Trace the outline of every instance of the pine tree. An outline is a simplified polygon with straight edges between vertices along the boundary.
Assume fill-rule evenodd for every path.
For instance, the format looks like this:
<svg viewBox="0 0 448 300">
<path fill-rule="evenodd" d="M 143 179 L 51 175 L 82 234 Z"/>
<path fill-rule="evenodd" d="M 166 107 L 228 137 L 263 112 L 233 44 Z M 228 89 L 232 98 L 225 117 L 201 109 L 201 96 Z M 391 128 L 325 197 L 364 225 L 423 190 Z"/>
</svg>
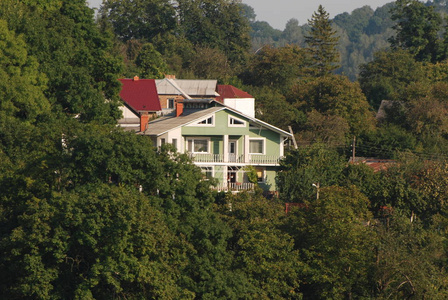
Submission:
<svg viewBox="0 0 448 300">
<path fill-rule="evenodd" d="M 338 43 L 339 37 L 336 36 L 336 32 L 332 27 L 329 19 L 329 15 L 320 4 L 317 12 L 314 13 L 312 17 L 308 22 L 310 29 L 309 35 L 304 38 L 308 46 L 312 61 L 311 70 L 311 75 L 318 76 L 323 76 L 330 73 L 339 67 L 340 56 L 338 51 L 336 48 Z"/>
</svg>

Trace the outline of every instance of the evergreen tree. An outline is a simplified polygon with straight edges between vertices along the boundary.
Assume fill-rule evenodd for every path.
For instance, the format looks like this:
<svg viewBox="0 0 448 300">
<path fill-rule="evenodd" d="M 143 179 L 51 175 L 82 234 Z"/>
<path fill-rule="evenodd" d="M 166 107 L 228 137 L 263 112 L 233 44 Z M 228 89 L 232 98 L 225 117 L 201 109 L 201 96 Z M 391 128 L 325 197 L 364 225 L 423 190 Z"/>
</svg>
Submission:
<svg viewBox="0 0 448 300">
<path fill-rule="evenodd" d="M 340 60 L 337 48 L 339 38 L 336 36 L 336 32 L 332 27 L 331 22 L 329 19 L 329 15 L 321 5 L 319 5 L 318 11 L 313 14 L 312 19 L 307 22 L 310 27 L 309 35 L 305 35 L 305 40 L 309 48 L 308 47 L 313 62 L 311 66 L 311 75 L 319 76 L 323 76 L 330 73 L 339 67 L 339 62 Z"/>
</svg>

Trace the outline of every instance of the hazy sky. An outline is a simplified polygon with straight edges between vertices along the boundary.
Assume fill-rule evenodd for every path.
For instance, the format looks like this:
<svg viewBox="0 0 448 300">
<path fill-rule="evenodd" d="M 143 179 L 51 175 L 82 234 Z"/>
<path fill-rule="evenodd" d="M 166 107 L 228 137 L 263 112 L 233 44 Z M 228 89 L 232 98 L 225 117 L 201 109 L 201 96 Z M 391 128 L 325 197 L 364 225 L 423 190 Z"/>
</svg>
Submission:
<svg viewBox="0 0 448 300">
<path fill-rule="evenodd" d="M 266 21 L 273 27 L 277 29 L 283 30 L 287 21 L 292 18 L 297 18 L 300 24 L 305 24 L 307 21 L 317 9 L 320 3 L 330 15 L 331 20 L 338 14 L 345 12 L 351 12 L 355 9 L 366 5 L 370 6 L 374 10 L 378 7 L 390 2 L 395 2 L 392 0 L 320 0 L 316 1 L 310 0 L 243 0 L 244 3 L 254 8 L 258 21 Z M 99 7 L 103 0 L 87 0 L 91 5 L 93 7 Z"/>
</svg>

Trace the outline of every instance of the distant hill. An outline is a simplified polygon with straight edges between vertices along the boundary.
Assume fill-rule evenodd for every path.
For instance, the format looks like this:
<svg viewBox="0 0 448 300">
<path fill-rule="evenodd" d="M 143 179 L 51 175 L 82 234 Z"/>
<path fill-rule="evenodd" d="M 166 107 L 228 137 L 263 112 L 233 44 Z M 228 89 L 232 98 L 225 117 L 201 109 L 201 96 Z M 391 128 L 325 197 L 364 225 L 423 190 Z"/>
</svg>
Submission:
<svg viewBox="0 0 448 300">
<path fill-rule="evenodd" d="M 354 10 L 350 13 L 346 12 L 335 16 L 333 20 L 333 24 L 340 36 L 339 48 L 341 55 L 341 66 L 336 73 L 347 75 L 352 80 L 356 80 L 359 72 L 359 66 L 372 60 L 375 52 L 389 47 L 388 39 L 395 33 L 392 27 L 394 24 L 390 17 L 390 10 L 394 5 L 394 1 L 374 10 L 370 6 L 365 6 Z M 287 23 L 283 31 L 272 28 L 266 21 L 256 21 L 253 17 L 250 21 L 252 30 L 251 34 L 252 46 L 254 51 L 267 44 L 279 47 L 289 44 L 295 44 L 305 47 L 305 36 L 308 29 L 308 25 L 302 25 L 301 27 L 296 19 L 290 19 Z M 433 2 L 429 1 L 425 5 L 434 5 L 440 13 L 446 15 L 448 11 L 446 1 L 434 0 Z"/>
</svg>

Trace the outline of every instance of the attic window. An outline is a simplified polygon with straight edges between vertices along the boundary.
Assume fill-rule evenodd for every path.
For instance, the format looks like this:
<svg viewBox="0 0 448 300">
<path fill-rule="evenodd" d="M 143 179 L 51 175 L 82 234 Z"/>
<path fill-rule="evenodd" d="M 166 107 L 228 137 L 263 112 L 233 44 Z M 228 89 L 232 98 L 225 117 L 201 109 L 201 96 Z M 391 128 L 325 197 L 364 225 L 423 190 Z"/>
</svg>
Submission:
<svg viewBox="0 0 448 300">
<path fill-rule="evenodd" d="M 213 116 L 212 116 L 208 118 L 200 121 L 196 124 L 200 125 L 213 125 Z"/>
<path fill-rule="evenodd" d="M 234 117 L 229 116 L 229 121 L 228 125 L 231 127 L 242 127 L 246 125 L 245 121 L 238 119 Z"/>
</svg>

